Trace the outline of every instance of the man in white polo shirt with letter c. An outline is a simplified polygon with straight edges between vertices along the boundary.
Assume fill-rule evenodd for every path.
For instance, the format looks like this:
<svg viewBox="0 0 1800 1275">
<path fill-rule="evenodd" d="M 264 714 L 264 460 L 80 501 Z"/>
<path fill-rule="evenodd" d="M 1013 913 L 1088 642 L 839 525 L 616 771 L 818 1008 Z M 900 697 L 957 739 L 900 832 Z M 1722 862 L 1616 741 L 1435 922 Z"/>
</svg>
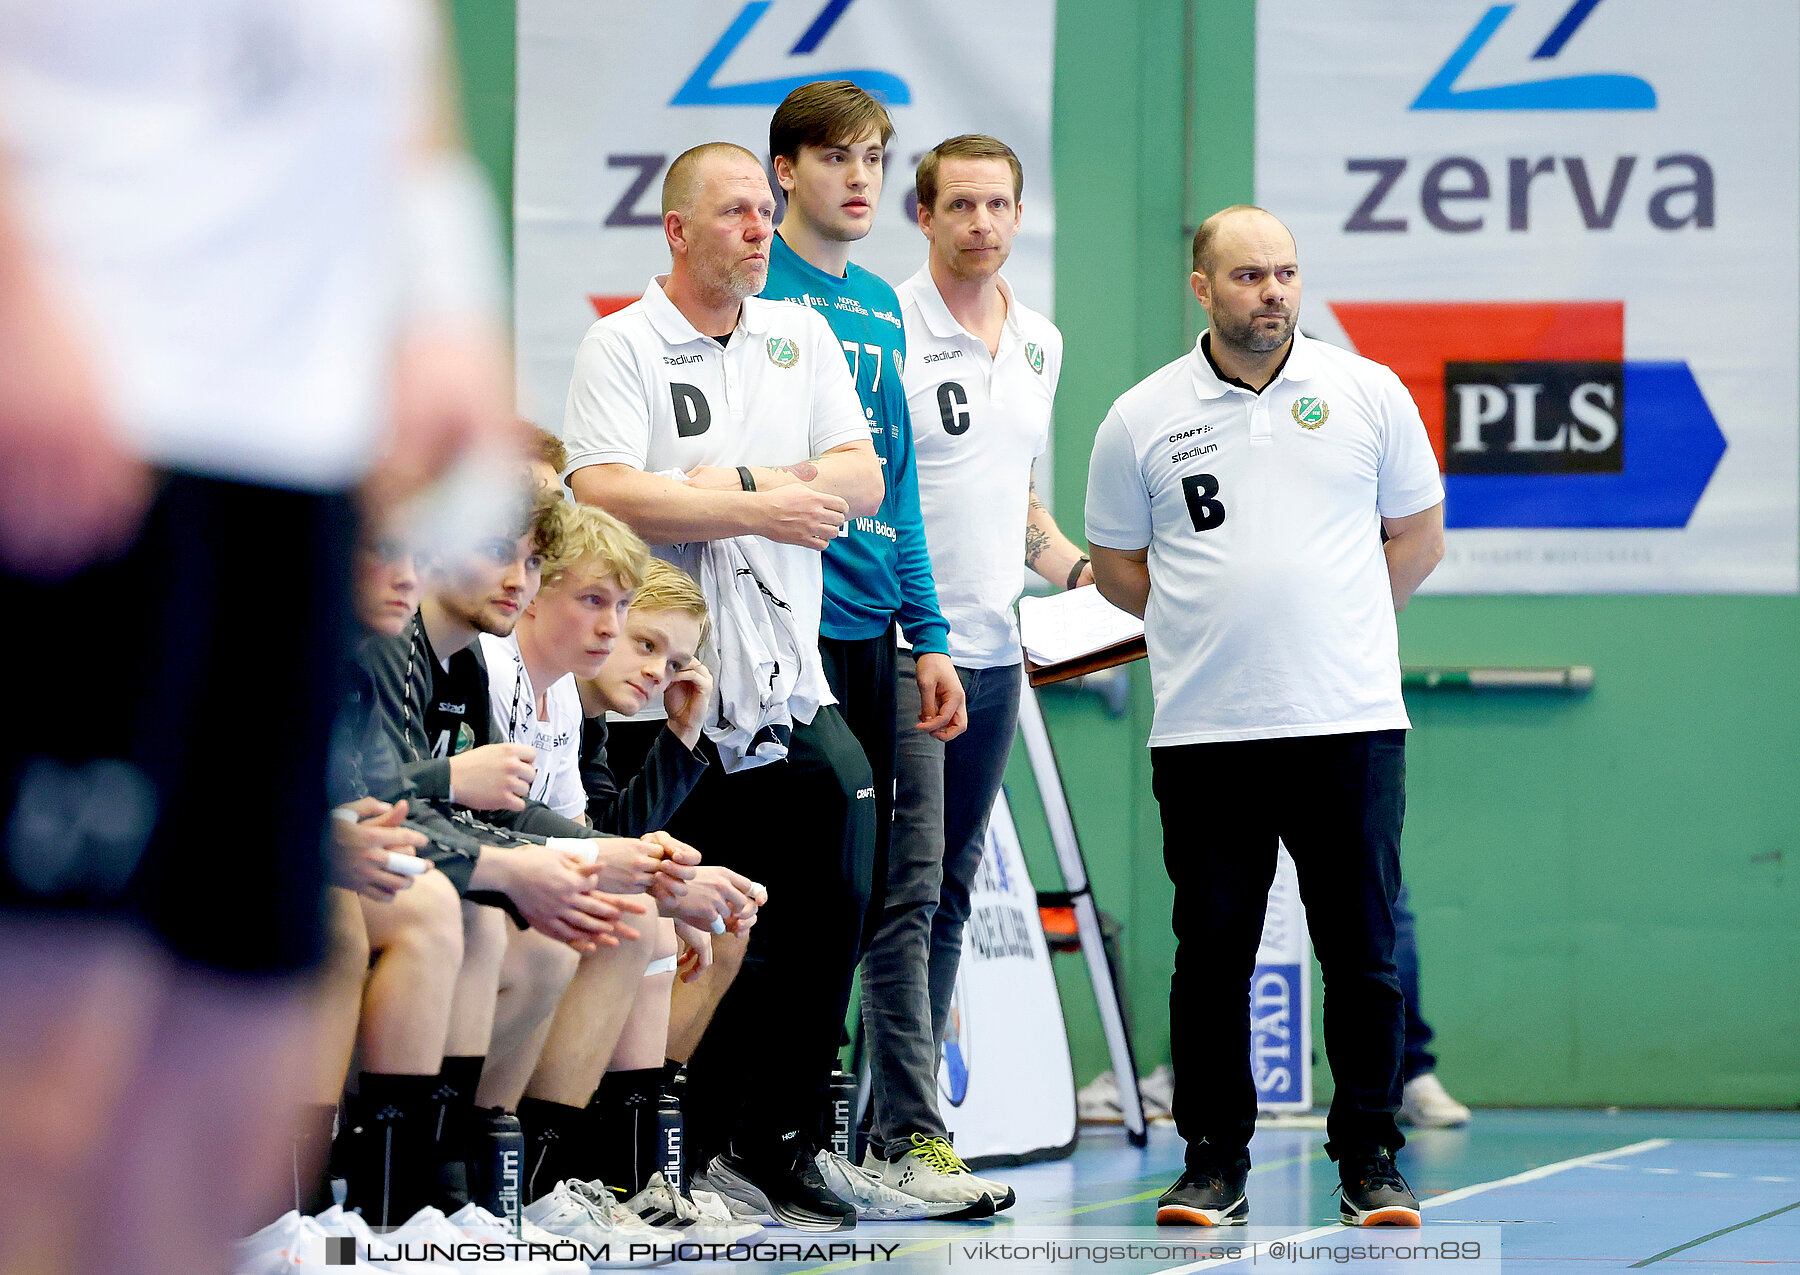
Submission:
<svg viewBox="0 0 1800 1275">
<path fill-rule="evenodd" d="M 917 220 L 928 245 L 925 264 L 897 289 L 907 348 L 904 381 L 918 475 L 920 503 L 940 610 L 950 625 L 948 649 L 967 698 L 967 731 L 943 742 L 909 724 L 922 708 L 908 651 L 901 654 L 895 807 L 883 913 L 860 970 L 871 1079 L 867 1168 L 922 1199 L 988 1199 L 994 1211 L 1011 1207 L 1017 1194 L 1003 1183 L 974 1176 L 954 1153 L 938 1100 L 938 1073 L 971 903 L 970 890 L 985 849 L 987 827 L 1014 739 L 1022 684 L 1022 654 L 1013 612 L 1028 564 L 1060 587 L 1091 583 L 1086 556 L 1063 536 L 1032 487 L 1032 463 L 1048 445 L 1064 342 L 1051 320 L 1019 301 L 1001 272 L 1022 221 L 1023 168 L 1013 149 L 991 135 L 965 134 L 946 139 L 920 157 L 916 170 Z"/>
<path fill-rule="evenodd" d="M 1155 702 L 1150 744 L 1178 942 L 1170 1000 L 1176 1124 L 1187 1145 L 1184 1174 L 1159 1200 L 1159 1224 L 1214 1225 L 1246 1222 L 1245 1181 L 1257 1102 L 1249 1064 L 1248 987 L 1280 839 L 1293 857 L 1313 943 L 1324 971 L 1326 1048 L 1336 1085 L 1325 1149 L 1339 1164 L 1342 1220 L 1351 1225 L 1419 1225 L 1418 1203 L 1392 1161 L 1403 1140 L 1393 1118 L 1400 1102 L 1403 1003 L 1393 955 L 1408 720 L 1401 694 L 1395 615 L 1443 555 L 1443 486 L 1418 409 L 1391 370 L 1296 330 L 1301 289 L 1296 249 L 1287 228 L 1264 210 L 1239 205 L 1211 216 L 1196 233 L 1191 285 L 1210 320 L 1195 349 L 1122 394 L 1095 435 L 1085 516 L 1097 585 L 1111 602 L 1145 618 Z"/>
</svg>

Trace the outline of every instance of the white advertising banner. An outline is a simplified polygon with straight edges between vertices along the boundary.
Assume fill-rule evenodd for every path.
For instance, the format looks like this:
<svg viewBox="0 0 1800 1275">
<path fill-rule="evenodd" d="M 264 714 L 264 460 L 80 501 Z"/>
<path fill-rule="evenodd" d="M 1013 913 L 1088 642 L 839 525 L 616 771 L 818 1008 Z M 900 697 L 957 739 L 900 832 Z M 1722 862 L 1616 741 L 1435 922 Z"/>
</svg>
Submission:
<svg viewBox="0 0 1800 1275">
<path fill-rule="evenodd" d="M 1287 222 L 1298 241 L 1304 288 L 1302 327 L 1395 368 L 1417 400 L 1446 473 L 1447 558 L 1424 587 L 1435 592 L 1795 592 L 1800 384 L 1800 7 L 1789 0 L 1516 0 L 1260 0 L 1257 11 L 1256 200 Z"/>
<path fill-rule="evenodd" d="M 1309 938 L 1295 868 L 1285 846 L 1280 846 L 1251 983 L 1251 1062 L 1259 1109 L 1282 1112 L 1308 1112 L 1312 1107 L 1310 981 L 1311 964 Z"/>
<path fill-rule="evenodd" d="M 963 952 L 939 1069 L 939 1106 L 960 1156 L 973 1163 L 1026 1162 L 1068 1153 L 1076 1137 L 1076 1093 L 1060 999 L 1039 913 L 1036 890 L 1029 876 L 1005 795 L 1000 794 L 990 820 L 984 856 L 971 887 L 971 914 L 965 928 Z"/>
<path fill-rule="evenodd" d="M 1024 168 L 1023 223 L 1005 272 L 1023 302 L 1048 314 L 1052 310 L 1050 122 L 1055 6 L 1051 0 L 519 0 L 517 143 L 515 167 L 516 326 L 520 409 L 530 419 L 559 431 L 574 351 L 595 316 L 629 304 L 669 265 L 658 203 L 663 176 L 675 155 L 712 139 L 741 143 L 766 162 L 770 114 L 792 88 L 815 79 L 850 79 L 885 100 L 897 129 L 873 231 L 851 254 L 856 262 L 896 285 L 922 265 L 926 246 L 914 220 L 913 173 L 918 156 L 949 136 L 973 132 L 995 135 L 1016 150 Z"/>
</svg>

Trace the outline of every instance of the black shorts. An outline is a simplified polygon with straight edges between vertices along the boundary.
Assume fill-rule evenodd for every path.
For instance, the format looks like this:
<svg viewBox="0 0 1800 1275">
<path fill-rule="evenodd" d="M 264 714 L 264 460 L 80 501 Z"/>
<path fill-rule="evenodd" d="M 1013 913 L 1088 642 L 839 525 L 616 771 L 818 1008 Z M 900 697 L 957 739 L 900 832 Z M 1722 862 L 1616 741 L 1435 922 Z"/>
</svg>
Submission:
<svg viewBox="0 0 1800 1275">
<path fill-rule="evenodd" d="M 348 499 L 172 473 L 166 476 L 137 541 L 124 556 L 51 583 L 3 572 L 15 652 L 7 695 L 11 719 L 0 745 L 0 914 L 109 919 L 142 927 L 178 959 L 232 975 L 284 975 L 311 967 L 323 951 L 325 762 L 343 669 L 353 517 Z"/>
</svg>

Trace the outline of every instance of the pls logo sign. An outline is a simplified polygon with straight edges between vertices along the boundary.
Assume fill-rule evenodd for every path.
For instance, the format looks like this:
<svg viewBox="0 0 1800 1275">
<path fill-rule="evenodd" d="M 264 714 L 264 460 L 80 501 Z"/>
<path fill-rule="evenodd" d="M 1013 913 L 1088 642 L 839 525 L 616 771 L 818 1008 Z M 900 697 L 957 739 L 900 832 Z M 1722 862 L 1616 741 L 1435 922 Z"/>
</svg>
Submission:
<svg viewBox="0 0 1800 1275">
<path fill-rule="evenodd" d="M 1393 368 L 1415 398 L 1446 475 L 1446 525 L 1462 528 L 1678 528 L 1686 525 L 1725 451 L 1725 441 L 1686 363 L 1625 361 L 1622 302 L 1338 303 L 1330 306 L 1359 352 Z"/>
</svg>

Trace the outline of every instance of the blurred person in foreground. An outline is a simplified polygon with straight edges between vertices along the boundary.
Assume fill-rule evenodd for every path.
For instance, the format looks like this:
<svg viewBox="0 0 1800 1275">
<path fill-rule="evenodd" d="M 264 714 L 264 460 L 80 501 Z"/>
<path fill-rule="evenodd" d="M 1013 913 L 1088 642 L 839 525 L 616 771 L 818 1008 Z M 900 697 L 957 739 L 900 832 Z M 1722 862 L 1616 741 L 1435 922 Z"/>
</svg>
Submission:
<svg viewBox="0 0 1800 1275">
<path fill-rule="evenodd" d="M 314 1045 L 309 992 L 323 937 L 325 762 L 343 635 L 355 489 L 386 506 L 477 445 L 500 445 L 514 430 L 496 314 L 499 286 L 491 207 L 447 120 L 436 14 L 424 0 L 63 0 L 0 0 L 0 571 L 15 612 L 56 626 L 14 691 L 20 726 L 0 746 L 0 1083 L 9 1115 L 0 1134 L 0 1177 L 10 1221 L 0 1232 L 0 1271 L 151 1274 L 224 1271 L 229 1240 L 257 1217 L 275 1185 Z M 279 729 L 243 736 L 243 692 L 278 669 L 284 705 Z M 267 622 L 270 589 L 282 590 L 284 625 Z"/>
</svg>

